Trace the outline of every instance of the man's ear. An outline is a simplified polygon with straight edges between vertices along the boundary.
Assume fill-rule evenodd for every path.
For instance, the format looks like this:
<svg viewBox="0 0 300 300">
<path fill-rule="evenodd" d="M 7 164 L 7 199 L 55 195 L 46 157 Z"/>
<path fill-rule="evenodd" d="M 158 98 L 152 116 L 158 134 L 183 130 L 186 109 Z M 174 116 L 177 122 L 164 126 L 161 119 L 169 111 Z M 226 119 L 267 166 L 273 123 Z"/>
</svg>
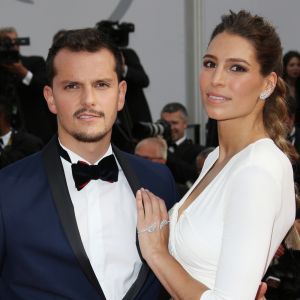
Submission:
<svg viewBox="0 0 300 300">
<path fill-rule="evenodd" d="M 187 129 L 188 127 L 188 123 L 185 119 L 184 126 L 184 128 Z"/>
<path fill-rule="evenodd" d="M 125 82 L 124 80 L 119 83 L 119 89 L 118 102 L 117 109 L 118 111 L 122 110 L 123 106 L 124 108 L 125 101 L 125 97 L 127 89 L 127 85 L 126 80 Z"/>
<path fill-rule="evenodd" d="M 53 92 L 52 88 L 50 86 L 46 85 L 43 90 L 44 97 L 47 103 L 49 109 L 52 113 L 57 114 L 57 111 L 54 99 Z"/>
</svg>

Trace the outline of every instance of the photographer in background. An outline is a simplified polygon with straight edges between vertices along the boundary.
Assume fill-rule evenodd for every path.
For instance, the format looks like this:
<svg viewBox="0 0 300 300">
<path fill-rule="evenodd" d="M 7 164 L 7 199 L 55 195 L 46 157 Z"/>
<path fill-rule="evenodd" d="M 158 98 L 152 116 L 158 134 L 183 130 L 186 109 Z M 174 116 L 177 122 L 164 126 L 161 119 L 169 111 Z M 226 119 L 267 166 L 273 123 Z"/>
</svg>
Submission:
<svg viewBox="0 0 300 300">
<path fill-rule="evenodd" d="M 123 78 L 127 83 L 126 102 L 125 107 L 127 106 L 132 122 L 152 122 L 151 114 L 143 89 L 149 86 L 149 79 L 144 69 L 136 52 L 132 49 L 128 48 L 129 40 L 129 33 L 134 31 L 134 24 L 130 23 L 120 23 L 107 20 L 103 20 L 96 24 L 97 28 L 106 32 L 120 49 L 123 56 L 124 71 L 123 72 Z"/>
<path fill-rule="evenodd" d="M 185 184 L 189 187 L 196 179 L 198 175 L 196 164 L 196 158 L 198 154 L 202 151 L 204 147 L 198 144 L 194 144 L 192 140 L 187 138 L 186 131 L 188 124 L 188 114 L 186 108 L 180 103 L 175 102 L 173 103 L 169 103 L 162 108 L 161 115 L 161 119 L 169 124 L 171 128 L 171 141 L 168 146 L 167 166 L 170 168 L 177 183 Z"/>
<path fill-rule="evenodd" d="M 20 54 L 20 40 L 14 27 L 0 28 L 0 68 L 1 78 L 5 78 L 4 82 L 10 82 L 11 89 L 8 93 L 6 88 L 2 86 L 0 92 L 10 97 L 13 93 L 14 98 L 10 100 L 14 103 L 16 111 L 16 125 L 20 128 L 24 127 L 29 132 L 37 136 L 42 139 L 44 143 L 48 142 L 56 129 L 56 124 L 55 117 L 49 111 L 43 96 L 43 88 L 46 83 L 45 62 L 43 58 L 39 56 L 24 56 Z"/>
<path fill-rule="evenodd" d="M 11 123 L 12 111 L 12 105 L 10 99 L 4 96 L 0 96 L 0 169 L 14 162 L 38 151 L 42 149 L 43 143 L 39 138 L 24 131 L 18 131 L 13 128 Z"/>
</svg>

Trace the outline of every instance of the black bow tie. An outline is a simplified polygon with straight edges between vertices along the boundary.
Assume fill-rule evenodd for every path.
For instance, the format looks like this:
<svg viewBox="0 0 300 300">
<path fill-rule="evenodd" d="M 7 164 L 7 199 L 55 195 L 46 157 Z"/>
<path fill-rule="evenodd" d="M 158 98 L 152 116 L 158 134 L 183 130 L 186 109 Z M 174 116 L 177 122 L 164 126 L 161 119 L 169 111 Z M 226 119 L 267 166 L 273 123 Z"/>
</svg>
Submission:
<svg viewBox="0 0 300 300">
<path fill-rule="evenodd" d="M 90 165 L 83 161 L 79 161 L 71 165 L 73 177 L 76 187 L 78 191 L 80 190 L 88 184 L 90 180 L 95 180 L 100 179 L 104 181 L 113 182 L 118 181 L 118 167 L 114 156 L 112 154 L 105 157 L 96 165 Z M 60 147 L 60 155 L 68 161 L 71 162 L 70 158 L 68 154 L 64 149 Z"/>
</svg>

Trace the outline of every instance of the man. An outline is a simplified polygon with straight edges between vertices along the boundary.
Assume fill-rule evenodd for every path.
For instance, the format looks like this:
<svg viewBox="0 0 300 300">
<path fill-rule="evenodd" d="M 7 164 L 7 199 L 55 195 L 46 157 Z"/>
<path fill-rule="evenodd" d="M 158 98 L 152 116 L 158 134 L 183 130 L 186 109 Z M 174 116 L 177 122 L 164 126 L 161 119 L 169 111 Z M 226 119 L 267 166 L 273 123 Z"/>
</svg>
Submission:
<svg viewBox="0 0 300 300">
<path fill-rule="evenodd" d="M 162 108 L 161 115 L 161 119 L 165 121 L 170 124 L 171 129 L 171 133 L 172 143 L 168 149 L 168 154 L 167 165 L 171 170 L 175 178 L 176 182 L 189 185 L 195 181 L 198 175 L 196 165 L 196 156 L 200 153 L 203 148 L 202 146 L 193 143 L 192 140 L 188 139 L 186 135 L 186 130 L 188 126 L 188 114 L 186 108 L 180 103 L 175 102 L 173 103 L 169 103 Z"/>
<path fill-rule="evenodd" d="M 24 131 L 20 131 L 16 130 L 12 127 L 11 121 L 12 111 L 12 106 L 10 100 L 4 96 L 0 96 L 0 169 L 8 165 L 29 155 L 34 153 L 42 149 L 43 143 L 39 138 Z"/>
<path fill-rule="evenodd" d="M 126 90 L 126 82 L 121 80 L 122 73 L 120 52 L 98 30 L 92 29 L 70 30 L 54 43 L 49 52 L 47 60 L 47 70 L 49 86 L 44 87 L 44 94 L 50 111 L 57 115 L 58 133 L 42 151 L 0 171 L 0 299 L 42 300 L 67 299 L 77 300 L 124 299 L 154 300 L 158 298 L 160 285 L 140 255 L 136 234 L 136 208 L 135 193 L 141 187 L 147 188 L 160 196 L 169 207 L 178 199 L 172 175 L 165 166 L 156 164 L 121 151 L 110 144 L 112 128 L 118 112 L 123 108 Z"/>
<path fill-rule="evenodd" d="M 150 137 L 143 139 L 139 141 L 135 148 L 135 154 L 146 159 L 148 159 L 154 162 L 162 164 L 166 164 L 167 160 L 168 148 L 166 141 L 162 138 L 158 136 L 154 137 Z M 187 186 L 183 184 L 177 183 L 176 182 L 176 186 L 180 197 L 183 197 L 188 190 Z"/>
<path fill-rule="evenodd" d="M 162 138 L 158 137 L 148 137 L 138 142 L 138 143 L 135 148 L 135 154 L 144 158 L 152 161 L 157 163 L 166 164 L 167 158 L 167 145 L 166 141 Z"/>
<path fill-rule="evenodd" d="M 18 56 L 11 61 L 2 61 L 0 68 L 1 77 L 7 78 L 5 81 L 9 81 L 15 91 L 14 95 L 16 99 L 10 99 L 16 102 L 15 104 L 17 109 L 17 122 L 19 127 L 24 127 L 28 132 L 33 134 L 42 139 L 44 143 L 47 143 L 56 131 L 55 117 L 48 110 L 43 97 L 43 87 L 46 83 L 45 62 L 43 58 L 39 56 L 24 56 L 20 54 L 20 47 L 18 43 L 18 35 L 16 29 L 12 27 L 0 28 L 0 41 L 5 41 L 9 40 L 11 45 L 8 48 L 10 52 L 15 52 Z M 3 85 L 0 89 L 7 89 Z M 6 95 L 12 98 L 11 95 Z"/>
</svg>

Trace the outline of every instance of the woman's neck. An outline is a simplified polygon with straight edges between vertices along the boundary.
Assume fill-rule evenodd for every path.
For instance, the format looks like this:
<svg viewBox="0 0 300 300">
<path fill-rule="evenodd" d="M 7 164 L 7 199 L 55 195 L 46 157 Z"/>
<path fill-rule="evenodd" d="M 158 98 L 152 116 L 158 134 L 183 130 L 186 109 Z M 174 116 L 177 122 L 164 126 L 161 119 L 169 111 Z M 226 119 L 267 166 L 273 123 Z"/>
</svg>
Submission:
<svg viewBox="0 0 300 300">
<path fill-rule="evenodd" d="M 227 160 L 243 149 L 250 144 L 260 139 L 268 137 L 262 122 L 255 123 L 249 124 L 241 124 L 241 120 L 228 120 L 224 121 L 218 121 L 218 128 L 219 146 L 220 151 L 219 160 Z"/>
</svg>

